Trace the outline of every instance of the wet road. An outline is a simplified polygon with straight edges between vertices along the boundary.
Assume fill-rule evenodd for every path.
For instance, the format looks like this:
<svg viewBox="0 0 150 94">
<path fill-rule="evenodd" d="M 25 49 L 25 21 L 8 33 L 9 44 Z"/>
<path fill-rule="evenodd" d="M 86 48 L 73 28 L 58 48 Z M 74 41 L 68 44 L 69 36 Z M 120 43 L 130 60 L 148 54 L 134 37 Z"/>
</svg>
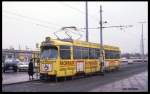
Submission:
<svg viewBox="0 0 150 94">
<path fill-rule="evenodd" d="M 110 72 L 105 74 L 105 76 L 100 76 L 100 75 L 88 77 L 80 79 L 64 81 L 59 82 L 55 83 L 56 82 L 39 81 L 35 81 L 31 82 L 21 83 L 10 85 L 3 85 L 2 88 L 3 92 L 35 92 L 85 92 L 90 91 L 100 86 L 102 86 L 109 83 L 116 81 L 121 80 L 125 78 L 133 76 L 135 74 L 142 73 L 140 72 L 147 71 L 148 65 L 147 63 L 140 63 L 138 64 L 134 64 L 123 66 L 122 67 L 119 71 Z"/>
</svg>

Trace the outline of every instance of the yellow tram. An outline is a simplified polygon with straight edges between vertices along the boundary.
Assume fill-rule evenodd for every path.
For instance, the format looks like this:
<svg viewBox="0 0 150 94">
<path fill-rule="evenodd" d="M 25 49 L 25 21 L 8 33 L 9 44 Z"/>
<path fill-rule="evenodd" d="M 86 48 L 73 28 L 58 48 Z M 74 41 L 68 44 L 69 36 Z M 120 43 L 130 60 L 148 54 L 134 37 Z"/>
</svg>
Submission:
<svg viewBox="0 0 150 94">
<path fill-rule="evenodd" d="M 99 59 L 100 55 L 100 51 L 99 49 L 100 45 L 99 44 L 81 41 L 75 40 L 65 40 L 51 39 L 50 37 L 46 37 L 45 41 L 42 42 L 40 48 L 40 78 L 57 77 L 61 77 L 74 76 L 81 73 L 88 74 L 96 72 L 99 72 L 101 68 L 101 63 Z M 109 70 L 118 69 L 120 66 L 120 49 L 117 47 L 106 45 L 104 45 L 105 60 L 104 67 L 105 70 Z"/>
</svg>

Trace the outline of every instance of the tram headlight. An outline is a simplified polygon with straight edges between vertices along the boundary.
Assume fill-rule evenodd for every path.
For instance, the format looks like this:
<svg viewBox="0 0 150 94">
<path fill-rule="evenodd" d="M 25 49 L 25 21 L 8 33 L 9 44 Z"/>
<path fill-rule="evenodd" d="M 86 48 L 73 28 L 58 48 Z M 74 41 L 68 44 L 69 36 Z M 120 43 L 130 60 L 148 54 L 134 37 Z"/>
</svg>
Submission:
<svg viewBox="0 0 150 94">
<path fill-rule="evenodd" d="M 50 37 L 46 37 L 45 40 L 47 42 L 48 42 L 52 39 Z"/>
</svg>

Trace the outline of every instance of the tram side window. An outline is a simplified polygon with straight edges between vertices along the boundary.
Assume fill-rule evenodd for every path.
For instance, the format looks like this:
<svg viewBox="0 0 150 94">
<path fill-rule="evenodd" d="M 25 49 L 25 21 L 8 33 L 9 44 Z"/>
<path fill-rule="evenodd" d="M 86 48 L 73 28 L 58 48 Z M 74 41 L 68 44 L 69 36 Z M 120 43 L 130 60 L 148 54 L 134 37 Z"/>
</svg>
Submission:
<svg viewBox="0 0 150 94">
<path fill-rule="evenodd" d="M 110 51 L 106 50 L 105 53 L 105 58 L 108 59 L 119 59 L 120 57 L 120 52 L 116 51 Z"/>
<path fill-rule="evenodd" d="M 91 59 L 95 59 L 95 49 L 94 48 L 90 48 L 89 53 L 89 58 Z"/>
<path fill-rule="evenodd" d="M 106 49 L 105 51 L 105 59 L 109 59 L 108 55 L 108 51 Z"/>
<path fill-rule="evenodd" d="M 89 57 L 89 48 L 87 48 L 83 47 L 81 52 L 82 56 L 82 59 L 88 59 Z"/>
<path fill-rule="evenodd" d="M 70 46 L 60 46 L 60 58 L 63 59 L 71 59 L 71 57 Z"/>
<path fill-rule="evenodd" d="M 116 59 L 116 52 L 114 51 L 111 53 L 113 54 L 112 58 L 115 59 Z"/>
<path fill-rule="evenodd" d="M 118 55 L 118 59 L 120 59 L 120 56 L 121 52 L 119 50 Z"/>
<path fill-rule="evenodd" d="M 105 50 L 105 59 L 112 59 L 112 52 L 107 50 Z"/>
<path fill-rule="evenodd" d="M 113 51 L 109 52 L 111 53 L 110 58 L 111 59 L 115 59 L 115 52 Z"/>
<path fill-rule="evenodd" d="M 95 56 L 97 60 L 100 56 L 100 50 L 99 49 L 95 49 Z"/>
<path fill-rule="evenodd" d="M 109 54 L 109 58 L 111 59 L 115 59 L 115 53 L 112 51 L 110 51 Z"/>
<path fill-rule="evenodd" d="M 73 50 L 74 52 L 73 56 L 75 60 L 76 59 L 98 59 L 100 55 L 99 49 L 93 48 L 80 47 L 74 46 L 73 48 L 75 49 Z"/>
<path fill-rule="evenodd" d="M 114 56 L 115 54 L 114 58 L 116 59 L 119 59 L 120 57 L 120 52 L 113 52 L 115 53 Z"/>
<path fill-rule="evenodd" d="M 81 59 L 81 49 L 82 51 L 81 47 L 74 46 L 73 48 L 73 52 L 74 54 L 73 55 L 74 59 Z"/>
<path fill-rule="evenodd" d="M 116 52 L 115 51 L 111 51 L 111 55 L 112 53 L 111 57 L 110 55 L 111 59 L 116 59 Z"/>
</svg>

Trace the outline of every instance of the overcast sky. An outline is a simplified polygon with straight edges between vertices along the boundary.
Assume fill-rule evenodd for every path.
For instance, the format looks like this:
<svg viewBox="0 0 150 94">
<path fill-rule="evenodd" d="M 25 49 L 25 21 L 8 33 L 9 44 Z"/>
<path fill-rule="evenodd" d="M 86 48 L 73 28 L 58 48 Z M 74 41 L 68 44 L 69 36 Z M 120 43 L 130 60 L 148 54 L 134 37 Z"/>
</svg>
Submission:
<svg viewBox="0 0 150 94">
<path fill-rule="evenodd" d="M 66 26 L 75 26 L 79 28 L 84 28 L 85 26 L 85 2 L 2 2 L 2 43 L 3 49 L 10 48 L 8 47 L 13 46 L 15 49 L 19 49 L 19 44 L 21 48 L 21 49 L 25 49 L 26 46 L 30 48 L 31 49 L 35 49 L 35 44 L 38 43 L 42 42 L 46 36 L 49 36 L 53 38 L 56 38 L 53 33 L 59 30 L 61 27 Z M 104 24 L 104 26 L 110 26 L 129 25 L 133 25 L 133 27 L 120 30 L 120 28 L 111 28 L 103 29 L 103 36 L 104 44 L 107 44 L 116 46 L 120 47 L 120 48 L 123 53 L 127 52 L 131 53 L 140 52 L 140 43 L 141 37 L 142 25 L 137 22 L 145 21 L 148 22 L 148 3 L 146 2 L 88 2 L 89 26 L 91 28 L 95 28 L 99 26 L 99 10 L 100 5 L 102 5 L 103 13 L 103 21 L 107 21 L 109 23 Z M 90 29 L 89 32 L 89 42 L 99 43 L 99 29 Z M 148 49 L 148 25 L 149 24 L 145 23 L 143 28 L 144 34 L 144 43 L 145 53 L 147 53 Z M 85 32 L 77 31 L 75 32 L 81 32 L 82 36 L 83 37 L 79 40 L 85 40 Z M 72 35 L 74 39 L 78 38 L 77 34 L 76 36 Z M 60 33 L 60 36 L 63 37 L 62 35 L 65 35 Z M 85 31 L 84 29 L 81 31 Z"/>
</svg>

